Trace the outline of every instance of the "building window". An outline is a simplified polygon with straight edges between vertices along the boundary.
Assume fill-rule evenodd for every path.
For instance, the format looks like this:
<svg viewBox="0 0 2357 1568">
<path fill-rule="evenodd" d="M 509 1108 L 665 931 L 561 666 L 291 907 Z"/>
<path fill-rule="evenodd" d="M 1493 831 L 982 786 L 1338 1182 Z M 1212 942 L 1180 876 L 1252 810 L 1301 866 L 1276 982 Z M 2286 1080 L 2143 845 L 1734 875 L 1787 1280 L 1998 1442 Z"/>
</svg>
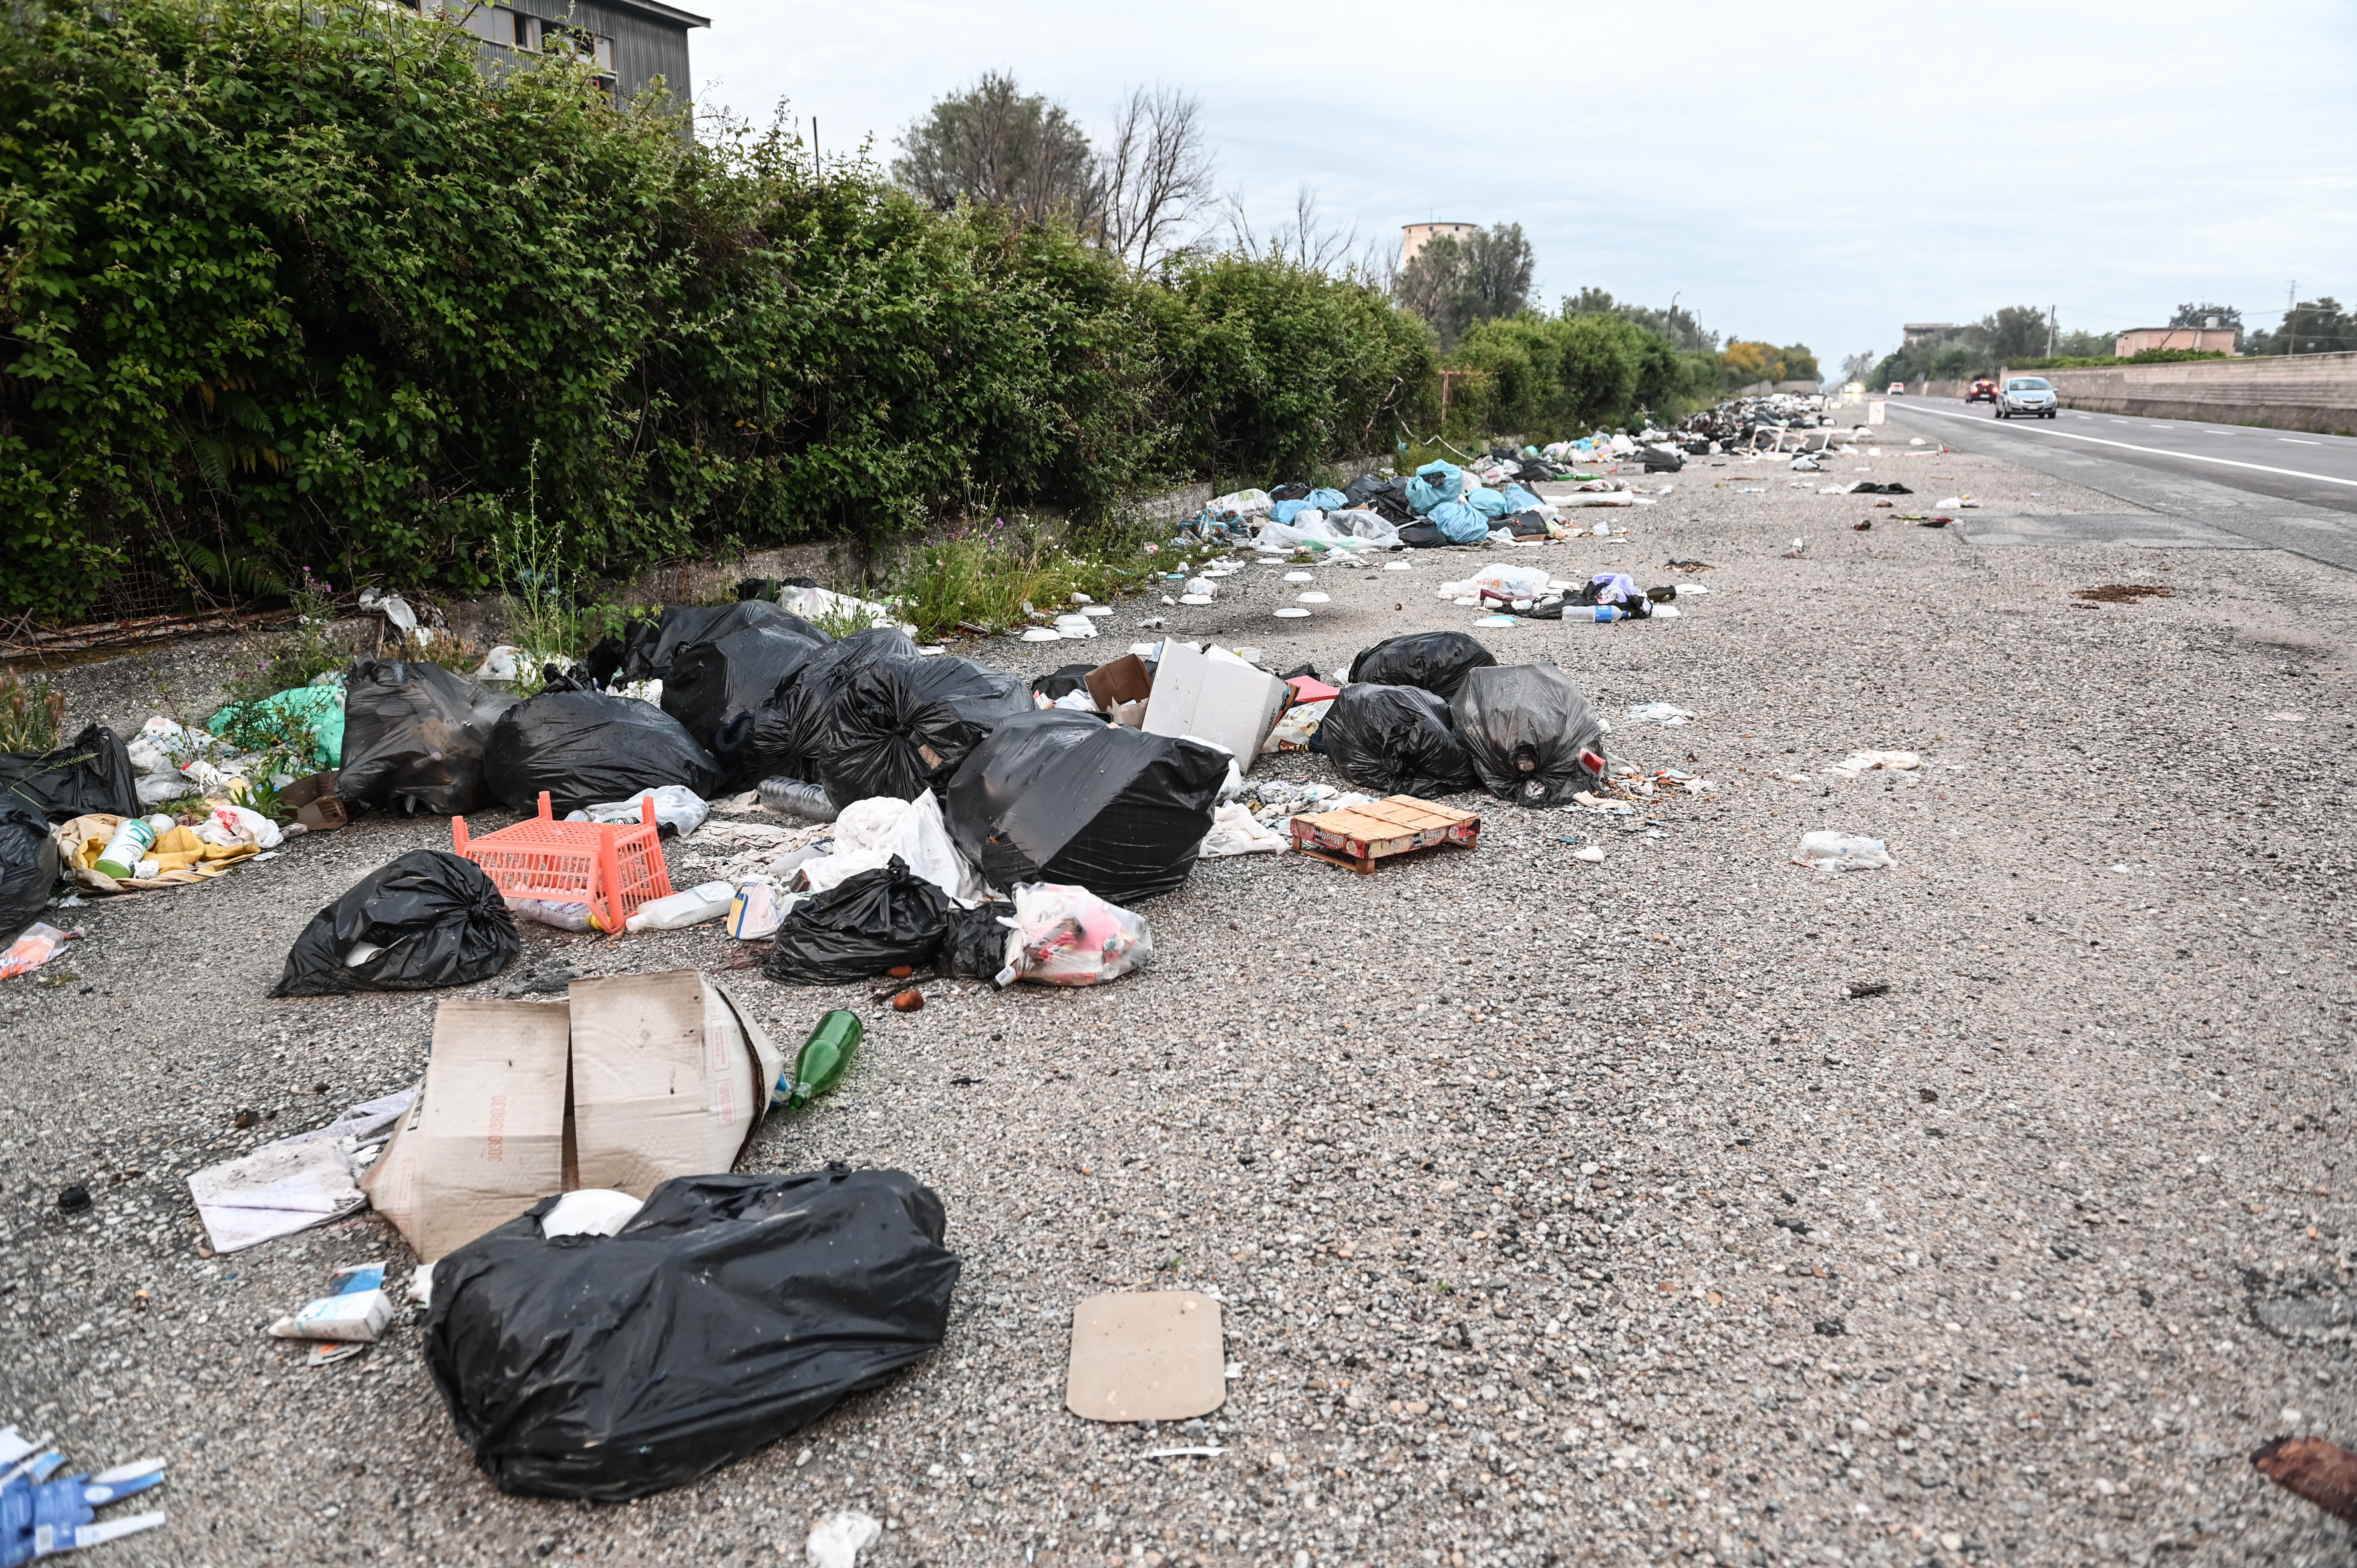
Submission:
<svg viewBox="0 0 2357 1568">
<path fill-rule="evenodd" d="M 512 27 L 511 43 L 517 49 L 536 53 L 541 46 L 539 19 L 520 13 L 510 13 Z"/>
</svg>

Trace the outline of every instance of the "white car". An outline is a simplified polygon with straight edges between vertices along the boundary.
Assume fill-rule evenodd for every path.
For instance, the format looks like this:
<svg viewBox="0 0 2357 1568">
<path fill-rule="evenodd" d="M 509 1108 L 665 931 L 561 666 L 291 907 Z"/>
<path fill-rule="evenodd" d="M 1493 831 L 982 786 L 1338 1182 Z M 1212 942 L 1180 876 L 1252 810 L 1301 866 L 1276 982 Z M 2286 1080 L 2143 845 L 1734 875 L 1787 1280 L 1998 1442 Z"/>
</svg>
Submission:
<svg viewBox="0 0 2357 1568">
<path fill-rule="evenodd" d="M 2059 412 L 2059 396 L 2050 381 L 2039 377 L 2012 377 L 2007 379 L 1995 400 L 1996 417 L 2003 419 L 2018 415 L 2053 418 Z"/>
</svg>

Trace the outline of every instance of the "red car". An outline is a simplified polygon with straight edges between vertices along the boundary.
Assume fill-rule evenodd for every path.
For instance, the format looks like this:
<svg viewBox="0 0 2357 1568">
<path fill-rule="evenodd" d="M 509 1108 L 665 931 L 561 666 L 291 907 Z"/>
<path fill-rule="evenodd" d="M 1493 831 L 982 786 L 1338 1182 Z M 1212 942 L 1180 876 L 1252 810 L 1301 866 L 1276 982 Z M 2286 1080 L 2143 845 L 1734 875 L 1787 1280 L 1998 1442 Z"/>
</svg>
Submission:
<svg viewBox="0 0 2357 1568">
<path fill-rule="evenodd" d="M 1984 401 L 1995 403 L 1997 400 L 1997 385 L 1992 379 L 1979 379 L 1971 382 L 1964 400 L 1968 403 Z"/>
</svg>

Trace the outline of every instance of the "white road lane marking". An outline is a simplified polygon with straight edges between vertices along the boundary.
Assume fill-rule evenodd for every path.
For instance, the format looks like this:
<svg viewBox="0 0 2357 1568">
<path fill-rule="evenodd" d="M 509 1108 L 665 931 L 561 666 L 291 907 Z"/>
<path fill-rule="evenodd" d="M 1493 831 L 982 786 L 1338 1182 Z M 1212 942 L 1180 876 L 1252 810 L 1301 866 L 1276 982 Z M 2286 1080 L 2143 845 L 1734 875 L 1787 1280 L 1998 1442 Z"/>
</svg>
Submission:
<svg viewBox="0 0 2357 1568">
<path fill-rule="evenodd" d="M 2055 429 L 2043 431 L 2007 424 L 2007 428 L 2018 434 L 2040 434 L 2155 455 L 2220 465 L 2357 488 L 2357 478 L 2347 478 L 2195 453 L 2177 451 L 2137 445 Z M 1976 424 L 1994 425 L 1994 421 L 1982 420 L 1976 416 L 1917 405 L 1906 411 L 1964 420 Z"/>
</svg>

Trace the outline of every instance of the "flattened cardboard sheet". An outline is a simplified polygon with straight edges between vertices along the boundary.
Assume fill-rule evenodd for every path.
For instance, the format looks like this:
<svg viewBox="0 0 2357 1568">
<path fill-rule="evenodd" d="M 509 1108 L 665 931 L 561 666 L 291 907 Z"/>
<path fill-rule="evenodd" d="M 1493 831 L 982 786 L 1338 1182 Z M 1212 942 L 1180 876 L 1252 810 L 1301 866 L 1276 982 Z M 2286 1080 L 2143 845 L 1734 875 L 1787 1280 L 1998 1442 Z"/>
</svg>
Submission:
<svg viewBox="0 0 2357 1568">
<path fill-rule="evenodd" d="M 1188 1420 L 1219 1409 L 1225 1398 L 1224 1357 L 1220 1303 L 1206 1294 L 1182 1292 L 1105 1294 L 1082 1300 L 1075 1308 L 1067 1389 L 1067 1408 L 1082 1418 L 1112 1422 Z"/>
</svg>

